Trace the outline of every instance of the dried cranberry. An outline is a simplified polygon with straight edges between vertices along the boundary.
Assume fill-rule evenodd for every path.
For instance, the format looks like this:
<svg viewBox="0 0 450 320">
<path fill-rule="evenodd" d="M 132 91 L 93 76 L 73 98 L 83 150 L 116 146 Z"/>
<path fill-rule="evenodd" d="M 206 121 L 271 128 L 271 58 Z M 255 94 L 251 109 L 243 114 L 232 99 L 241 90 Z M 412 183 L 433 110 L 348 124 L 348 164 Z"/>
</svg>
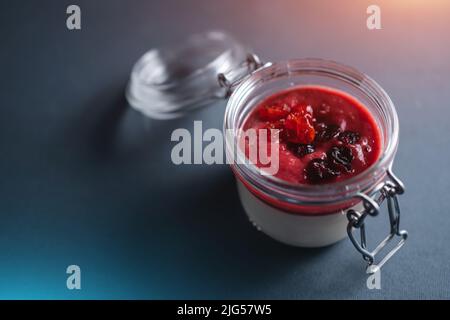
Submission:
<svg viewBox="0 0 450 320">
<path fill-rule="evenodd" d="M 332 125 L 327 125 L 323 123 L 320 123 L 316 125 L 316 141 L 320 142 L 324 142 L 332 139 L 336 137 L 341 133 L 341 129 L 338 125 L 330 124 Z"/>
<path fill-rule="evenodd" d="M 343 166 L 347 171 L 351 171 L 352 170 L 351 163 L 354 157 L 353 156 L 352 152 L 349 147 L 343 146 L 334 146 L 327 152 L 327 156 L 329 160 L 333 162 L 334 164 Z"/>
<path fill-rule="evenodd" d="M 287 148 L 293 152 L 293 153 L 299 157 L 303 157 L 308 154 L 312 153 L 316 150 L 315 149 L 314 145 L 310 144 L 297 144 L 289 142 L 287 144 Z"/>
<path fill-rule="evenodd" d="M 353 144 L 357 143 L 360 139 L 360 134 L 356 132 L 352 131 L 345 131 L 340 133 L 338 139 L 343 142 L 347 144 Z"/>
<path fill-rule="evenodd" d="M 312 115 L 305 110 L 304 112 L 294 112 L 289 114 L 285 121 L 286 138 L 290 142 L 301 144 L 309 144 L 313 142 L 315 137 L 315 131 L 312 125 Z"/>
<path fill-rule="evenodd" d="M 304 170 L 305 172 L 305 177 L 312 182 L 319 183 L 327 181 L 336 177 L 340 175 L 340 171 L 330 165 L 330 163 L 326 160 L 317 158 L 310 161 Z"/>
</svg>

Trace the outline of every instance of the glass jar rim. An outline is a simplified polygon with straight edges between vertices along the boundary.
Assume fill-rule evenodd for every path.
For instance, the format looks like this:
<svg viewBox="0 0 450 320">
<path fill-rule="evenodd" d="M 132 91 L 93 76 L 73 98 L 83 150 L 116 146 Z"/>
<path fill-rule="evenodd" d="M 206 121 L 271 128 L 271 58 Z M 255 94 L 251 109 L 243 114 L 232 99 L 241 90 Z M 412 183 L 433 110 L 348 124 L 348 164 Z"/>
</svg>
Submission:
<svg viewBox="0 0 450 320">
<path fill-rule="evenodd" d="M 390 168 L 398 146 L 399 126 L 398 116 L 393 102 L 381 86 L 369 76 L 351 67 L 333 61 L 313 58 L 304 59 L 295 59 L 267 64 L 246 77 L 236 88 L 228 101 L 225 113 L 224 126 L 224 132 L 231 129 L 236 133 L 240 128 L 236 125 L 237 113 L 246 105 L 243 97 L 251 94 L 257 81 L 263 76 L 289 77 L 293 73 L 319 74 L 336 78 L 352 85 L 373 102 L 383 111 L 387 119 L 387 125 L 388 133 L 377 161 L 364 171 L 348 179 L 334 183 L 319 185 L 312 185 L 291 183 L 269 175 L 261 175 L 259 169 L 253 164 L 243 161 L 246 157 L 240 148 L 231 150 L 231 145 L 238 145 L 230 142 L 226 134 L 226 153 L 237 152 L 232 164 L 233 170 L 240 178 L 248 182 L 252 187 L 264 194 L 292 204 L 305 205 L 316 205 L 339 202 L 351 199 L 359 193 L 367 193 L 383 180 L 386 174 L 386 170 Z M 235 134 L 230 138 L 237 139 L 237 135 Z"/>
</svg>

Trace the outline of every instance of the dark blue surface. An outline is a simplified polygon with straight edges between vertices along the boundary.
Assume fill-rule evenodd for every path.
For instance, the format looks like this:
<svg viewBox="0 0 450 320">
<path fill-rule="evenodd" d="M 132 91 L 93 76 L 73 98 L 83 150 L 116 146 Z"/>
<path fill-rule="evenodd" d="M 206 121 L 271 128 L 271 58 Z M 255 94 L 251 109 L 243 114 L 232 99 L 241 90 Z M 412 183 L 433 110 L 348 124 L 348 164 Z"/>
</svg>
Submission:
<svg viewBox="0 0 450 320">
<path fill-rule="evenodd" d="M 387 298 L 450 298 L 450 280 L 450 220 L 448 206 L 450 143 L 450 45 L 447 40 L 450 29 L 450 7 L 444 0 L 433 3 L 377 1 L 382 9 L 382 30 L 368 31 L 365 25 L 367 1 L 241 1 L 143 1 L 75 1 L 82 9 L 82 31 L 70 32 L 65 25 L 67 1 L 17 1 L 0 5 L 0 219 L 0 298 Z M 401 125 L 400 144 L 394 169 L 407 185 L 407 193 L 401 197 L 403 225 L 411 233 L 408 243 L 383 269 L 381 290 L 368 290 L 362 261 L 347 239 L 326 249 L 306 250 L 281 245 L 255 230 L 248 222 L 238 199 L 232 174 L 227 166 L 175 166 L 170 162 L 171 130 L 181 127 L 193 129 L 193 120 L 204 119 L 204 128 L 221 128 L 225 103 L 197 112 L 187 118 L 164 122 L 149 120 L 127 106 L 123 92 L 132 65 L 147 49 L 181 39 L 187 34 L 210 29 L 223 29 L 237 36 L 267 60 L 307 57 L 328 58 L 351 65 L 372 76 L 389 92 L 397 107 Z M 82 291 L 67 291 L 65 268 L 71 264 L 80 265 L 82 272 Z M 377 222 L 370 230 L 380 238 L 386 230 L 386 225 Z"/>
</svg>

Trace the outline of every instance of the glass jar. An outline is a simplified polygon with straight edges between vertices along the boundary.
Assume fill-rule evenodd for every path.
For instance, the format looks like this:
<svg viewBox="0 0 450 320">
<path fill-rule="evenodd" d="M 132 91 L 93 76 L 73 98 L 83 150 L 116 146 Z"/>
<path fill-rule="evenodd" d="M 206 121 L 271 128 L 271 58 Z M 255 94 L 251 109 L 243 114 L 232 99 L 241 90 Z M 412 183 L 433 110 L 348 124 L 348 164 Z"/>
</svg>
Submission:
<svg viewBox="0 0 450 320">
<path fill-rule="evenodd" d="M 407 232 L 399 229 L 400 213 L 397 196 L 405 191 L 401 182 L 397 179 L 391 170 L 398 144 L 399 123 L 394 104 L 386 93 L 373 79 L 354 69 L 335 62 L 317 59 L 298 59 L 274 63 L 262 64 L 256 55 L 250 54 L 230 36 L 219 32 L 212 32 L 190 38 L 183 45 L 161 51 L 153 50 L 144 55 L 134 67 L 127 91 L 127 98 L 132 106 L 155 118 L 164 119 L 180 116 L 197 107 L 206 105 L 215 99 L 229 97 L 224 120 L 224 133 L 232 131 L 231 135 L 225 134 L 225 147 L 228 158 L 234 160 L 231 167 L 236 177 L 238 192 L 244 208 L 249 218 L 257 228 L 273 238 L 286 244 L 304 247 L 318 247 L 332 244 L 348 236 L 355 247 L 367 262 L 373 272 L 383 265 L 403 244 L 407 237 Z M 244 160 L 245 156 L 241 149 L 237 148 L 239 132 L 248 114 L 262 99 L 290 88 L 312 85 L 332 88 L 346 93 L 365 105 L 375 120 L 381 134 L 381 154 L 374 164 L 361 173 L 341 182 L 322 185 L 307 185 L 293 184 L 269 175 L 262 175 L 256 166 Z M 367 216 L 376 216 L 380 211 L 380 205 L 386 199 L 390 222 L 390 233 L 372 252 L 367 249 L 365 233 L 365 221 Z M 393 238 L 400 238 L 397 244 L 380 262 L 375 262 L 375 255 Z M 183 60 L 188 62 L 188 66 L 180 69 L 176 64 Z M 361 231 L 361 241 L 356 240 L 355 230 Z M 184 70 L 184 75 L 175 71 Z"/>
<path fill-rule="evenodd" d="M 269 64 L 259 69 L 240 83 L 229 99 L 225 114 L 224 131 L 231 130 L 236 133 L 226 140 L 226 153 L 238 152 L 234 157 L 235 161 L 231 166 L 236 177 L 239 194 L 243 205 L 251 221 L 262 231 L 275 239 L 287 244 L 304 247 L 317 247 L 329 245 L 347 237 L 349 230 L 349 218 L 361 216 L 365 208 L 371 208 L 373 195 L 379 193 L 387 195 L 388 189 L 392 195 L 403 192 L 403 185 L 392 173 L 391 168 L 398 145 L 399 127 L 398 117 L 393 103 L 387 94 L 373 79 L 354 69 L 331 61 L 316 59 L 297 59 Z M 279 179 L 271 175 L 262 175 L 256 166 L 243 160 L 245 156 L 240 148 L 233 148 L 238 142 L 238 133 L 249 113 L 264 98 L 292 87 L 311 86 L 325 86 L 347 93 L 364 104 L 373 116 L 381 133 L 381 153 L 377 161 L 370 167 L 361 173 L 347 180 L 335 183 L 322 185 L 307 185 L 293 184 Z M 402 233 L 402 242 L 406 238 L 406 233 Z M 373 257 L 367 256 L 369 260 L 373 263 Z M 378 207 L 373 205 L 377 212 Z"/>
</svg>

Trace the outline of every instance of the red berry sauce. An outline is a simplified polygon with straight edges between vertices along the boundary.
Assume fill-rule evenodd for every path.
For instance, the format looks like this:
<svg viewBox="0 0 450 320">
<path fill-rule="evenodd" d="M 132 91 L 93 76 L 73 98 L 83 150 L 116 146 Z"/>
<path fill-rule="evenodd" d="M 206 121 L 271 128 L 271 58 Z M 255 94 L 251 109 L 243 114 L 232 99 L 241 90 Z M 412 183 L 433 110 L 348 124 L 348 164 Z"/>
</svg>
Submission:
<svg viewBox="0 0 450 320">
<path fill-rule="evenodd" d="M 309 184 L 321 184 L 337 182 L 347 179 L 360 173 L 372 165 L 379 158 L 381 147 L 381 136 L 375 120 L 366 107 L 354 98 L 340 91 L 325 87 L 313 86 L 295 88 L 274 94 L 259 103 L 246 119 L 243 126 L 244 131 L 250 129 L 275 128 L 280 130 L 279 170 L 275 177 L 292 183 Z"/>
</svg>

